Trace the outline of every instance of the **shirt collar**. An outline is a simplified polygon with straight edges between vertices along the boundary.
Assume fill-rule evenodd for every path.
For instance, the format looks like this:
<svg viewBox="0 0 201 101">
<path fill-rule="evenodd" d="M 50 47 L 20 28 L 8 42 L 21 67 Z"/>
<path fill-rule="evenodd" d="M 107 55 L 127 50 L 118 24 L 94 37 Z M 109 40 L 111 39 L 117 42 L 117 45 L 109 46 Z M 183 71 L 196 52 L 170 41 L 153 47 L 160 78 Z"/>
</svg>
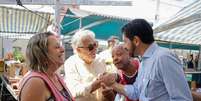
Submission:
<svg viewBox="0 0 201 101">
<path fill-rule="evenodd" d="M 78 60 L 78 62 L 82 63 L 83 64 L 86 62 L 82 61 L 84 60 L 80 58 L 78 54 L 75 55 Z"/>
<path fill-rule="evenodd" d="M 154 41 L 145 51 L 144 56 L 143 54 L 142 58 L 147 58 L 151 57 L 158 46 Z"/>
</svg>

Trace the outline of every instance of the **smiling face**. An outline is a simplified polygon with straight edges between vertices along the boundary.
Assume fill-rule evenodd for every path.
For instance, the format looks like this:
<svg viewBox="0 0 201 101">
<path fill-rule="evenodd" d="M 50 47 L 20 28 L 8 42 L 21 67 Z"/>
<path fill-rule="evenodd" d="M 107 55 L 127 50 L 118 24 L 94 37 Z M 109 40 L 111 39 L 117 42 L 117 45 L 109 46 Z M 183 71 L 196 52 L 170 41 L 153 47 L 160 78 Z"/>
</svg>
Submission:
<svg viewBox="0 0 201 101">
<path fill-rule="evenodd" d="M 112 51 L 112 56 L 114 65 L 118 68 L 117 69 L 125 70 L 127 66 L 128 66 L 130 62 L 129 57 L 130 59 L 129 54 L 129 52 L 125 49 L 123 45 L 117 45 L 119 46 L 115 46 Z"/>
<path fill-rule="evenodd" d="M 90 63 L 95 59 L 98 45 L 97 41 L 93 38 L 89 36 L 86 36 L 82 38 L 82 45 L 78 46 L 77 49 L 78 54 L 86 63 Z"/>
<path fill-rule="evenodd" d="M 58 64 L 56 65 L 61 66 L 64 62 L 64 49 L 62 45 L 61 46 L 61 42 L 59 38 L 54 35 L 52 35 L 48 37 L 48 54 L 53 63 Z"/>
</svg>

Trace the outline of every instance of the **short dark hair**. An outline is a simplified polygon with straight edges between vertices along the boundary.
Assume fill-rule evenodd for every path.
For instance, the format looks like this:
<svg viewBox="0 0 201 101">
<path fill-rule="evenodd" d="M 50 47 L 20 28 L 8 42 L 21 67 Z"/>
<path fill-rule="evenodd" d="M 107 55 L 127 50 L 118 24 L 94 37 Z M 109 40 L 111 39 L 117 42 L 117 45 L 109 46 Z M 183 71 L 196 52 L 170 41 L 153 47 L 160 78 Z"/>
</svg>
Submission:
<svg viewBox="0 0 201 101">
<path fill-rule="evenodd" d="M 122 27 L 122 33 L 128 38 L 132 41 L 134 37 L 134 36 L 138 36 L 141 40 L 143 43 L 148 44 L 152 44 L 150 43 L 154 42 L 153 30 L 151 26 L 146 20 L 142 19 L 135 19 L 133 20 L 127 24 Z"/>
</svg>

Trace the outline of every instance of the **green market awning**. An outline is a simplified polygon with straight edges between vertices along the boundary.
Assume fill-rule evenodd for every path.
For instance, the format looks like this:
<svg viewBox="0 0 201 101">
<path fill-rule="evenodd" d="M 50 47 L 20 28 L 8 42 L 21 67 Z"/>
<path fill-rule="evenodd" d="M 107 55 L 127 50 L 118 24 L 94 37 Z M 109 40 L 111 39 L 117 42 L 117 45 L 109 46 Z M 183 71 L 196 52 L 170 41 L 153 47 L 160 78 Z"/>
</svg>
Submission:
<svg viewBox="0 0 201 101">
<path fill-rule="evenodd" d="M 121 29 L 123 25 L 124 25 L 130 21 L 130 19 L 125 19 L 117 17 L 111 16 L 109 16 L 98 14 L 93 13 L 85 11 L 73 9 L 68 9 L 66 14 L 63 19 L 61 23 L 62 28 L 61 29 L 61 34 L 65 36 L 70 36 L 76 32 L 77 30 L 82 29 L 87 29 L 91 30 L 96 34 L 96 38 L 99 39 L 106 40 L 112 35 L 119 36 L 120 39 L 121 37 Z"/>
<path fill-rule="evenodd" d="M 163 47 L 171 49 L 179 49 L 192 50 L 198 50 L 196 51 L 200 50 L 200 45 L 190 44 L 178 43 L 174 42 L 170 42 L 164 41 L 166 42 L 162 41 L 157 41 L 158 44 Z"/>
<path fill-rule="evenodd" d="M 61 34 L 65 36 L 71 36 L 78 30 L 81 29 L 89 29 L 95 32 L 96 36 L 97 39 L 106 40 L 112 35 L 118 36 L 120 38 L 122 37 L 121 32 L 121 27 L 130 21 L 132 20 L 130 19 L 126 19 L 110 16 L 109 16 L 98 14 L 93 13 L 76 9 L 68 9 L 66 14 L 63 19 L 61 23 Z M 169 41 L 161 42 L 156 41 L 158 42 L 160 46 L 172 49 L 180 49 L 195 50 L 199 50 L 200 46 L 199 45 L 185 44 L 173 42 L 167 42 Z M 69 38 L 71 37 L 67 37 Z"/>
</svg>

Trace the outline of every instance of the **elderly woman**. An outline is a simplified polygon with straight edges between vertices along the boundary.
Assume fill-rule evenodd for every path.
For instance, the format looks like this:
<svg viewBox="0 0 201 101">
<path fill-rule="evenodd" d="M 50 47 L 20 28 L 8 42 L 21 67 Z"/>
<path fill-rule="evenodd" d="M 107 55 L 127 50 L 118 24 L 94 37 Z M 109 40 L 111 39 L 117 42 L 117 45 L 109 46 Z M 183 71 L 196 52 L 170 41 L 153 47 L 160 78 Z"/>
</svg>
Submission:
<svg viewBox="0 0 201 101">
<path fill-rule="evenodd" d="M 106 65 L 103 59 L 100 58 L 96 53 L 98 45 L 96 40 L 95 39 L 95 35 L 92 31 L 88 30 L 83 30 L 76 32 L 72 38 L 72 46 L 74 50 L 75 54 L 67 59 L 65 62 L 64 66 L 65 70 L 65 81 L 68 86 L 69 86 L 69 90 L 71 91 L 73 96 L 74 96 L 76 101 L 103 101 L 103 98 L 101 93 L 101 89 L 97 89 L 101 87 L 100 83 L 102 82 L 99 80 L 97 80 L 98 75 L 99 75 L 105 72 L 106 70 Z"/>
<path fill-rule="evenodd" d="M 64 49 L 61 45 L 58 36 L 57 36 L 50 32 L 47 32 L 43 33 L 37 34 L 30 39 L 28 44 L 27 47 L 26 54 L 28 62 L 28 66 L 29 66 L 31 70 L 30 71 L 23 79 L 20 83 L 20 88 L 19 100 L 22 101 L 73 101 L 71 95 L 61 79 L 55 72 L 64 62 L 64 58 L 63 57 L 64 53 Z"/>
</svg>

